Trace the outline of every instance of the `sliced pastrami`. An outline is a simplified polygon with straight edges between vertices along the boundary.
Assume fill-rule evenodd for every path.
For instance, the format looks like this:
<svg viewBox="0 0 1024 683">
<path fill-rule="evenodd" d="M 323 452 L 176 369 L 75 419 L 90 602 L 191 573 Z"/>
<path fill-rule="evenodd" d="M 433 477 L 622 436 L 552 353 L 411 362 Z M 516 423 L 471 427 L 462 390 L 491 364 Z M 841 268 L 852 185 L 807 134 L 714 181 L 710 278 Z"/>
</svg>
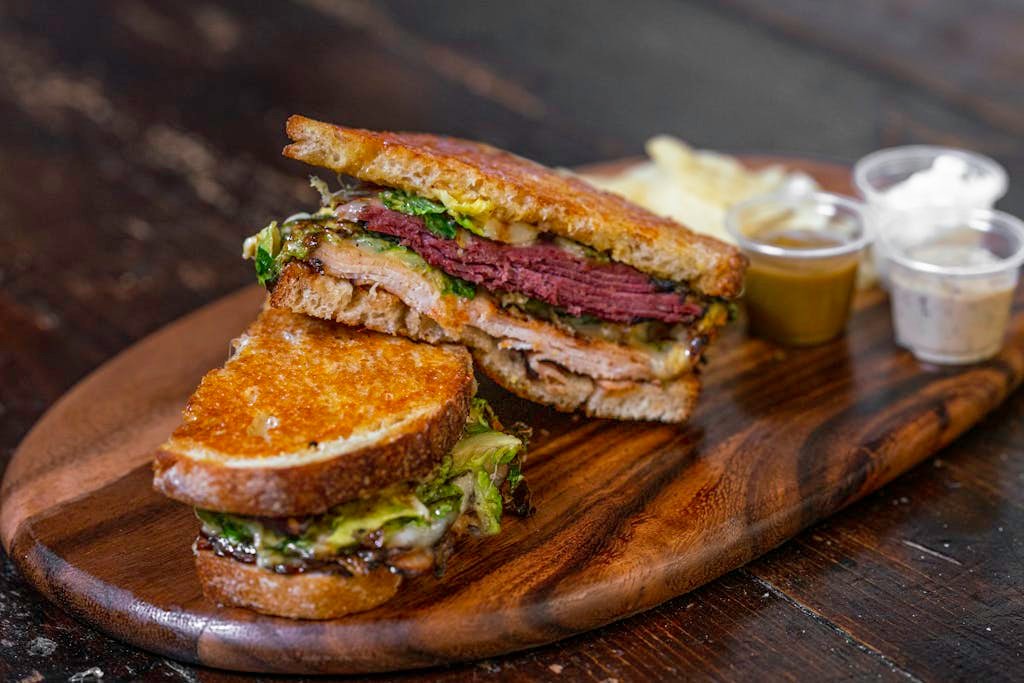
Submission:
<svg viewBox="0 0 1024 683">
<path fill-rule="evenodd" d="M 419 254 L 427 263 L 449 274 L 489 289 L 522 294 L 558 307 L 573 316 L 589 315 L 612 322 L 629 322 L 641 319 L 652 319 L 668 323 L 691 322 L 701 315 L 703 309 L 677 292 L 664 291 L 646 275 L 626 264 L 601 262 L 576 255 L 552 243 L 541 243 L 525 246 L 507 244 L 463 233 L 456 239 L 445 239 L 429 231 L 421 218 L 371 204 L 360 208 L 359 217 L 369 230 L 398 238 L 400 243 Z"/>
</svg>

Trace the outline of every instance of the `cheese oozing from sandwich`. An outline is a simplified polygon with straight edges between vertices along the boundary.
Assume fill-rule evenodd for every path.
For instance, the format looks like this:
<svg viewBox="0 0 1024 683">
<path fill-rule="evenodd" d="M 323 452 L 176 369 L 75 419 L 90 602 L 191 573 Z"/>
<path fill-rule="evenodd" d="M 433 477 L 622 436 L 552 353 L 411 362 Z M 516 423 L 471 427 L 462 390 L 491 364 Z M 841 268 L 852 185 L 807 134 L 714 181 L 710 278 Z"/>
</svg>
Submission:
<svg viewBox="0 0 1024 683">
<path fill-rule="evenodd" d="M 485 400 L 474 398 L 462 437 L 443 461 L 423 480 L 398 482 L 372 494 L 336 505 L 321 515 L 281 518 L 246 516 L 196 509 L 203 528 L 196 547 L 282 574 L 303 573 L 313 571 L 351 575 L 364 574 L 382 566 L 405 575 L 415 575 L 432 568 L 442 569 L 456 535 L 467 532 L 485 536 L 499 533 L 504 508 L 526 515 L 530 510 L 528 490 L 521 472 L 525 453 L 524 438 L 504 432 Z"/>
</svg>

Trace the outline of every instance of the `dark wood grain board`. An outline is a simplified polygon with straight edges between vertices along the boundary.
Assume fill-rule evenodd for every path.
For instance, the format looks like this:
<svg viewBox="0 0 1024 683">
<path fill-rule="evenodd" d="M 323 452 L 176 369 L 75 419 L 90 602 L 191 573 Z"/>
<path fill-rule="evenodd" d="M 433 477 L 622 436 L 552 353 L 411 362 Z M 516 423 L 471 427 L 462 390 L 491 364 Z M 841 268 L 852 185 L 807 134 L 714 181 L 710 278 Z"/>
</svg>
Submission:
<svg viewBox="0 0 1024 683">
<path fill-rule="evenodd" d="M 131 643 L 174 657 L 218 667 L 277 672 L 349 672 L 416 667 L 513 651 L 556 640 L 649 608 L 741 565 L 895 477 L 951 441 L 999 403 L 1020 383 L 1024 368 L 1024 315 L 1018 302 L 1006 349 L 993 361 L 967 369 L 923 367 L 893 344 L 887 301 L 878 291 L 862 294 L 847 337 L 825 346 L 792 353 L 745 337 L 736 325 L 712 352 L 702 402 L 692 422 L 685 427 L 584 420 L 523 402 L 484 382 L 482 390 L 505 419 L 523 419 L 537 428 L 528 471 L 539 511 L 532 519 L 509 521 L 500 537 L 466 543 L 442 580 L 424 578 L 408 583 L 393 602 L 369 613 L 331 622 L 294 622 L 211 605 L 201 597 L 188 550 L 197 526 L 189 510 L 150 491 L 149 454 L 174 426 L 181 405 L 204 371 L 222 362 L 229 342 L 254 315 L 263 293 L 252 287 L 218 302 L 153 335 L 102 367 L 59 401 L 26 438 L 8 468 L 3 486 L 0 525 L 4 545 L 32 583 L 68 611 Z M 847 189 L 843 168 L 800 163 L 831 189 Z"/>
</svg>

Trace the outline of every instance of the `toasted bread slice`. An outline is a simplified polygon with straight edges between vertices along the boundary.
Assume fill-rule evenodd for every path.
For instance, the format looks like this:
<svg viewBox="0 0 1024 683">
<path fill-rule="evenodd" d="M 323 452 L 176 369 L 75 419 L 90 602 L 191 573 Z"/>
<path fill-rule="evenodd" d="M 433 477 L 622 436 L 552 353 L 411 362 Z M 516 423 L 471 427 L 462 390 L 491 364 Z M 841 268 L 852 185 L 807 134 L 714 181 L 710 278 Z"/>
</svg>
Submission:
<svg viewBox="0 0 1024 683">
<path fill-rule="evenodd" d="M 457 341 L 468 344 L 481 368 L 500 385 L 521 397 L 549 405 L 563 411 L 581 411 L 590 416 L 621 419 L 681 422 L 687 419 L 695 407 L 700 387 L 699 377 L 688 373 L 669 382 L 602 379 L 575 372 L 545 359 L 545 355 L 509 348 L 507 341 L 493 337 L 471 324 L 443 327 L 382 286 L 316 273 L 300 263 L 292 263 L 284 268 L 271 294 L 271 305 L 316 317 L 434 343 Z M 593 357 L 601 355 L 600 345 L 594 345 L 585 352 Z M 537 323 L 549 327 L 552 337 L 564 334 L 546 323 Z"/>
<path fill-rule="evenodd" d="M 485 144 L 427 134 L 379 132 L 336 126 L 293 114 L 287 121 L 286 131 L 293 143 L 284 149 L 285 156 L 381 185 L 400 189 L 434 200 L 453 199 L 458 205 L 484 207 L 490 215 L 503 221 L 526 223 L 610 254 L 612 258 L 662 279 L 688 282 L 696 290 L 710 296 L 733 297 L 740 293 L 746 260 L 734 247 L 691 231 L 668 218 L 660 217 L 616 195 L 600 191 L 567 172 L 559 172 Z"/>
<path fill-rule="evenodd" d="M 396 594 L 403 577 L 382 566 L 362 575 L 345 576 L 337 573 L 310 573 L 283 575 L 249 564 L 219 556 L 210 550 L 196 550 L 197 571 L 204 595 L 217 604 L 245 607 L 262 613 L 298 619 L 330 619 L 371 609 L 391 599 Z"/>
<path fill-rule="evenodd" d="M 475 387 L 471 358 L 464 348 L 453 345 L 436 346 L 342 326 L 268 307 L 234 344 L 235 353 L 222 368 L 208 373 L 186 406 L 182 423 L 156 455 L 154 486 L 168 496 L 201 508 L 247 515 L 281 516 L 315 514 L 393 483 L 426 475 L 461 437 Z"/>
</svg>

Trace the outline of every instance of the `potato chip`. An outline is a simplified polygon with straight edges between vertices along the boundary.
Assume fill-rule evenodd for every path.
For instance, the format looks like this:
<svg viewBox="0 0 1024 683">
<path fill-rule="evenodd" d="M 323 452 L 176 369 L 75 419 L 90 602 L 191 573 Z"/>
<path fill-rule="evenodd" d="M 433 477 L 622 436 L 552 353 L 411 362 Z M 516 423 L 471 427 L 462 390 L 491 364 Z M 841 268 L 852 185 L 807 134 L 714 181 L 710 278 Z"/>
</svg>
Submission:
<svg viewBox="0 0 1024 683">
<path fill-rule="evenodd" d="M 695 231 L 705 233 L 724 241 L 735 242 L 725 231 L 725 215 L 730 205 L 758 195 L 779 192 L 808 192 L 817 189 L 816 182 L 805 174 L 788 172 L 781 166 L 772 166 L 758 170 L 748 170 L 737 158 L 718 152 L 694 149 L 679 139 L 666 135 L 650 138 L 645 147 L 650 160 L 613 175 L 583 177 L 602 189 L 618 194 L 660 215 L 668 216 Z"/>
</svg>

